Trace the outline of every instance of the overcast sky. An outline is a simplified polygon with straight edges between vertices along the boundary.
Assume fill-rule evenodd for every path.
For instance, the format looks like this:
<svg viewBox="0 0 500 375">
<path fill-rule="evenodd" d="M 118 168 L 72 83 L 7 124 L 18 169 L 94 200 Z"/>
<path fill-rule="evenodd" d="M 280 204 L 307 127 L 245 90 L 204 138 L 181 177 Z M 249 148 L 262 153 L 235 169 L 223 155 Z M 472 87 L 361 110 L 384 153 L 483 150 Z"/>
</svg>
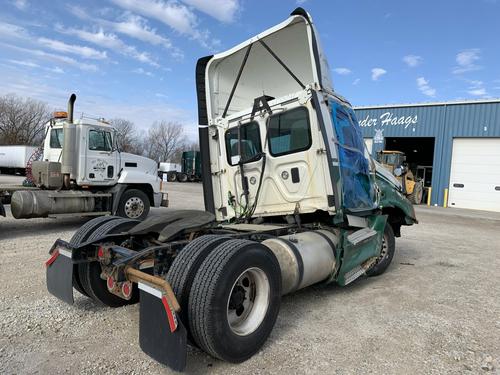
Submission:
<svg viewBox="0 0 500 375">
<path fill-rule="evenodd" d="M 500 97 L 500 0 L 423 0 L 415 1 L 387 0 L 326 0 L 288 1 L 220 0 L 95 0 L 72 2 L 52 0 L 0 0 L 0 94 L 14 93 L 46 101 L 53 107 L 64 109 L 70 92 L 78 93 L 77 111 L 104 118 L 121 117 L 134 121 L 139 128 L 147 128 L 153 121 L 163 119 L 179 121 L 186 125 L 186 131 L 193 139 L 196 135 L 197 108 L 194 81 L 195 61 L 200 57 L 225 50 L 284 20 L 295 7 L 302 6 L 311 13 L 330 64 L 335 89 L 355 105 L 364 105 Z"/>
</svg>

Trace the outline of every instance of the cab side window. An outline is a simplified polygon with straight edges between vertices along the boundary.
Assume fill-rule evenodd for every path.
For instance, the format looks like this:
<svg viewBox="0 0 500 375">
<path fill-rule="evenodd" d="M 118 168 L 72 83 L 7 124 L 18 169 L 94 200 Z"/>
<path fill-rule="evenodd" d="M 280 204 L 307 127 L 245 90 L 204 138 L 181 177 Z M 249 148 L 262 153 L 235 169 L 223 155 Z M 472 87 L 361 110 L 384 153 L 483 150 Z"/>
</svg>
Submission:
<svg viewBox="0 0 500 375">
<path fill-rule="evenodd" d="M 307 150 L 312 144 L 308 110 L 304 107 L 298 107 L 285 112 L 273 115 L 269 119 L 268 130 L 269 146 L 271 155 L 275 156 L 279 156 Z"/>
<path fill-rule="evenodd" d="M 112 142 L 111 133 L 106 131 L 96 130 L 89 130 L 89 150 L 96 151 L 103 151 L 108 152 L 112 151 Z"/>
<path fill-rule="evenodd" d="M 239 163 L 240 157 L 243 162 L 260 154 L 262 150 L 260 137 L 259 126 L 257 122 L 252 122 L 241 125 L 240 128 L 241 146 L 239 145 L 238 138 L 238 127 L 231 128 L 225 132 L 225 139 L 228 163 L 231 165 L 235 165 Z"/>
<path fill-rule="evenodd" d="M 52 129 L 50 133 L 50 147 L 53 148 L 62 148 L 63 142 L 63 129 Z"/>
</svg>

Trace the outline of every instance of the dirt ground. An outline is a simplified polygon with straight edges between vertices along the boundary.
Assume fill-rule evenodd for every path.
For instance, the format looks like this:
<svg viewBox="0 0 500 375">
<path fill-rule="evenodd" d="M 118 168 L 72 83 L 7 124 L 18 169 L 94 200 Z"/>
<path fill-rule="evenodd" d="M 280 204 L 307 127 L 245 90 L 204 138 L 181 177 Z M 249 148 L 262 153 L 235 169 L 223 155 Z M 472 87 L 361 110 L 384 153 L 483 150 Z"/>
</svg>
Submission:
<svg viewBox="0 0 500 375">
<path fill-rule="evenodd" d="M 343 289 L 333 285 L 311 287 L 283 298 L 279 318 L 270 338 L 259 353 L 243 364 L 235 365 L 216 360 L 196 349 L 189 349 L 187 372 L 219 374 L 297 374 L 301 373 L 350 374 L 395 374 L 498 373 L 500 361 L 500 215 L 453 209 L 419 207 L 417 211 L 420 225 L 402 228 L 403 237 L 396 240 L 397 251 L 391 266 L 384 275 L 374 278 L 362 278 Z M 8 218 L 0 218 L 0 374 L 55 373 L 169 374 L 170 370 L 151 359 L 140 350 L 138 343 L 138 305 L 115 309 L 94 306 L 91 301 L 75 292 L 75 306 L 69 306 L 52 297 L 46 290 L 44 261 L 48 258 L 48 249 L 58 237 L 67 240 L 88 218 L 13 220 L 7 205 Z M 201 184 L 175 184 L 169 184 L 171 208 L 202 208 Z M 152 215 L 160 215 L 168 209 L 152 209 Z M 12 179 L 4 180 L 0 177 L 0 183 L 12 183 Z"/>
</svg>

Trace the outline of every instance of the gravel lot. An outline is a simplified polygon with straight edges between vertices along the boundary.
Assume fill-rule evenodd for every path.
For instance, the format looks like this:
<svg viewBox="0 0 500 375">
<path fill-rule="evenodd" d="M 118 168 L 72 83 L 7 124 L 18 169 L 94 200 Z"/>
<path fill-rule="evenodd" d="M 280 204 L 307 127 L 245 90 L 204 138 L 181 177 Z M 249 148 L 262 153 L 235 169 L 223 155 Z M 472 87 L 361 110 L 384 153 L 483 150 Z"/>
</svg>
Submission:
<svg viewBox="0 0 500 375">
<path fill-rule="evenodd" d="M 453 209 L 418 207 L 419 226 L 403 228 L 403 236 L 396 241 L 397 251 L 389 271 L 378 278 L 363 278 L 344 288 L 331 285 L 312 287 L 284 298 L 277 323 L 268 342 L 258 354 L 243 364 L 233 365 L 216 360 L 195 349 L 189 349 L 187 373 L 271 374 L 318 373 L 358 374 L 365 373 L 436 373 L 498 373 L 500 358 L 500 215 Z M 115 309 L 96 307 L 87 299 L 75 292 L 76 305 L 69 307 L 46 292 L 44 262 L 48 257 L 48 249 L 58 237 L 67 240 L 88 218 L 14 220 L 8 211 L 8 218 L 0 218 L 0 374 L 39 373 L 87 373 L 166 374 L 171 372 L 145 355 L 138 346 L 138 305 Z M 202 208 L 201 184 L 175 184 L 169 184 L 171 208 Z M 11 183 L 20 179 L 0 177 L 0 183 Z M 152 215 L 160 215 L 168 209 L 152 209 Z"/>
</svg>

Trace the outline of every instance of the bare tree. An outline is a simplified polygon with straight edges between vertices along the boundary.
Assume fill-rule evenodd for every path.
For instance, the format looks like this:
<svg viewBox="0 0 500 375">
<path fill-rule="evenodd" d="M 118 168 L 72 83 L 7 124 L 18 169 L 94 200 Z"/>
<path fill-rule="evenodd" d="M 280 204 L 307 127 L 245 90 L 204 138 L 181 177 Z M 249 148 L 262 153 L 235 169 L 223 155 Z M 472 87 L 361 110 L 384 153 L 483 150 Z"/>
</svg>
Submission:
<svg viewBox="0 0 500 375">
<path fill-rule="evenodd" d="M 116 140 L 117 145 L 120 150 L 125 152 L 136 153 L 141 149 L 140 144 L 142 143 L 138 137 L 134 123 L 128 120 L 120 118 L 115 118 L 110 121 L 113 126 L 117 131 Z"/>
<path fill-rule="evenodd" d="M 51 116 L 51 111 L 46 103 L 29 98 L 24 99 L 13 94 L 0 97 L 0 143 L 4 144 L 33 145 L 39 145 L 43 139 L 44 135 L 45 125 Z"/>
<path fill-rule="evenodd" d="M 149 130 L 144 142 L 145 154 L 150 158 L 159 162 L 172 160 L 178 150 L 183 148 L 185 143 L 185 139 L 182 125 L 174 122 L 161 121 L 159 122 L 155 122 Z"/>
</svg>

